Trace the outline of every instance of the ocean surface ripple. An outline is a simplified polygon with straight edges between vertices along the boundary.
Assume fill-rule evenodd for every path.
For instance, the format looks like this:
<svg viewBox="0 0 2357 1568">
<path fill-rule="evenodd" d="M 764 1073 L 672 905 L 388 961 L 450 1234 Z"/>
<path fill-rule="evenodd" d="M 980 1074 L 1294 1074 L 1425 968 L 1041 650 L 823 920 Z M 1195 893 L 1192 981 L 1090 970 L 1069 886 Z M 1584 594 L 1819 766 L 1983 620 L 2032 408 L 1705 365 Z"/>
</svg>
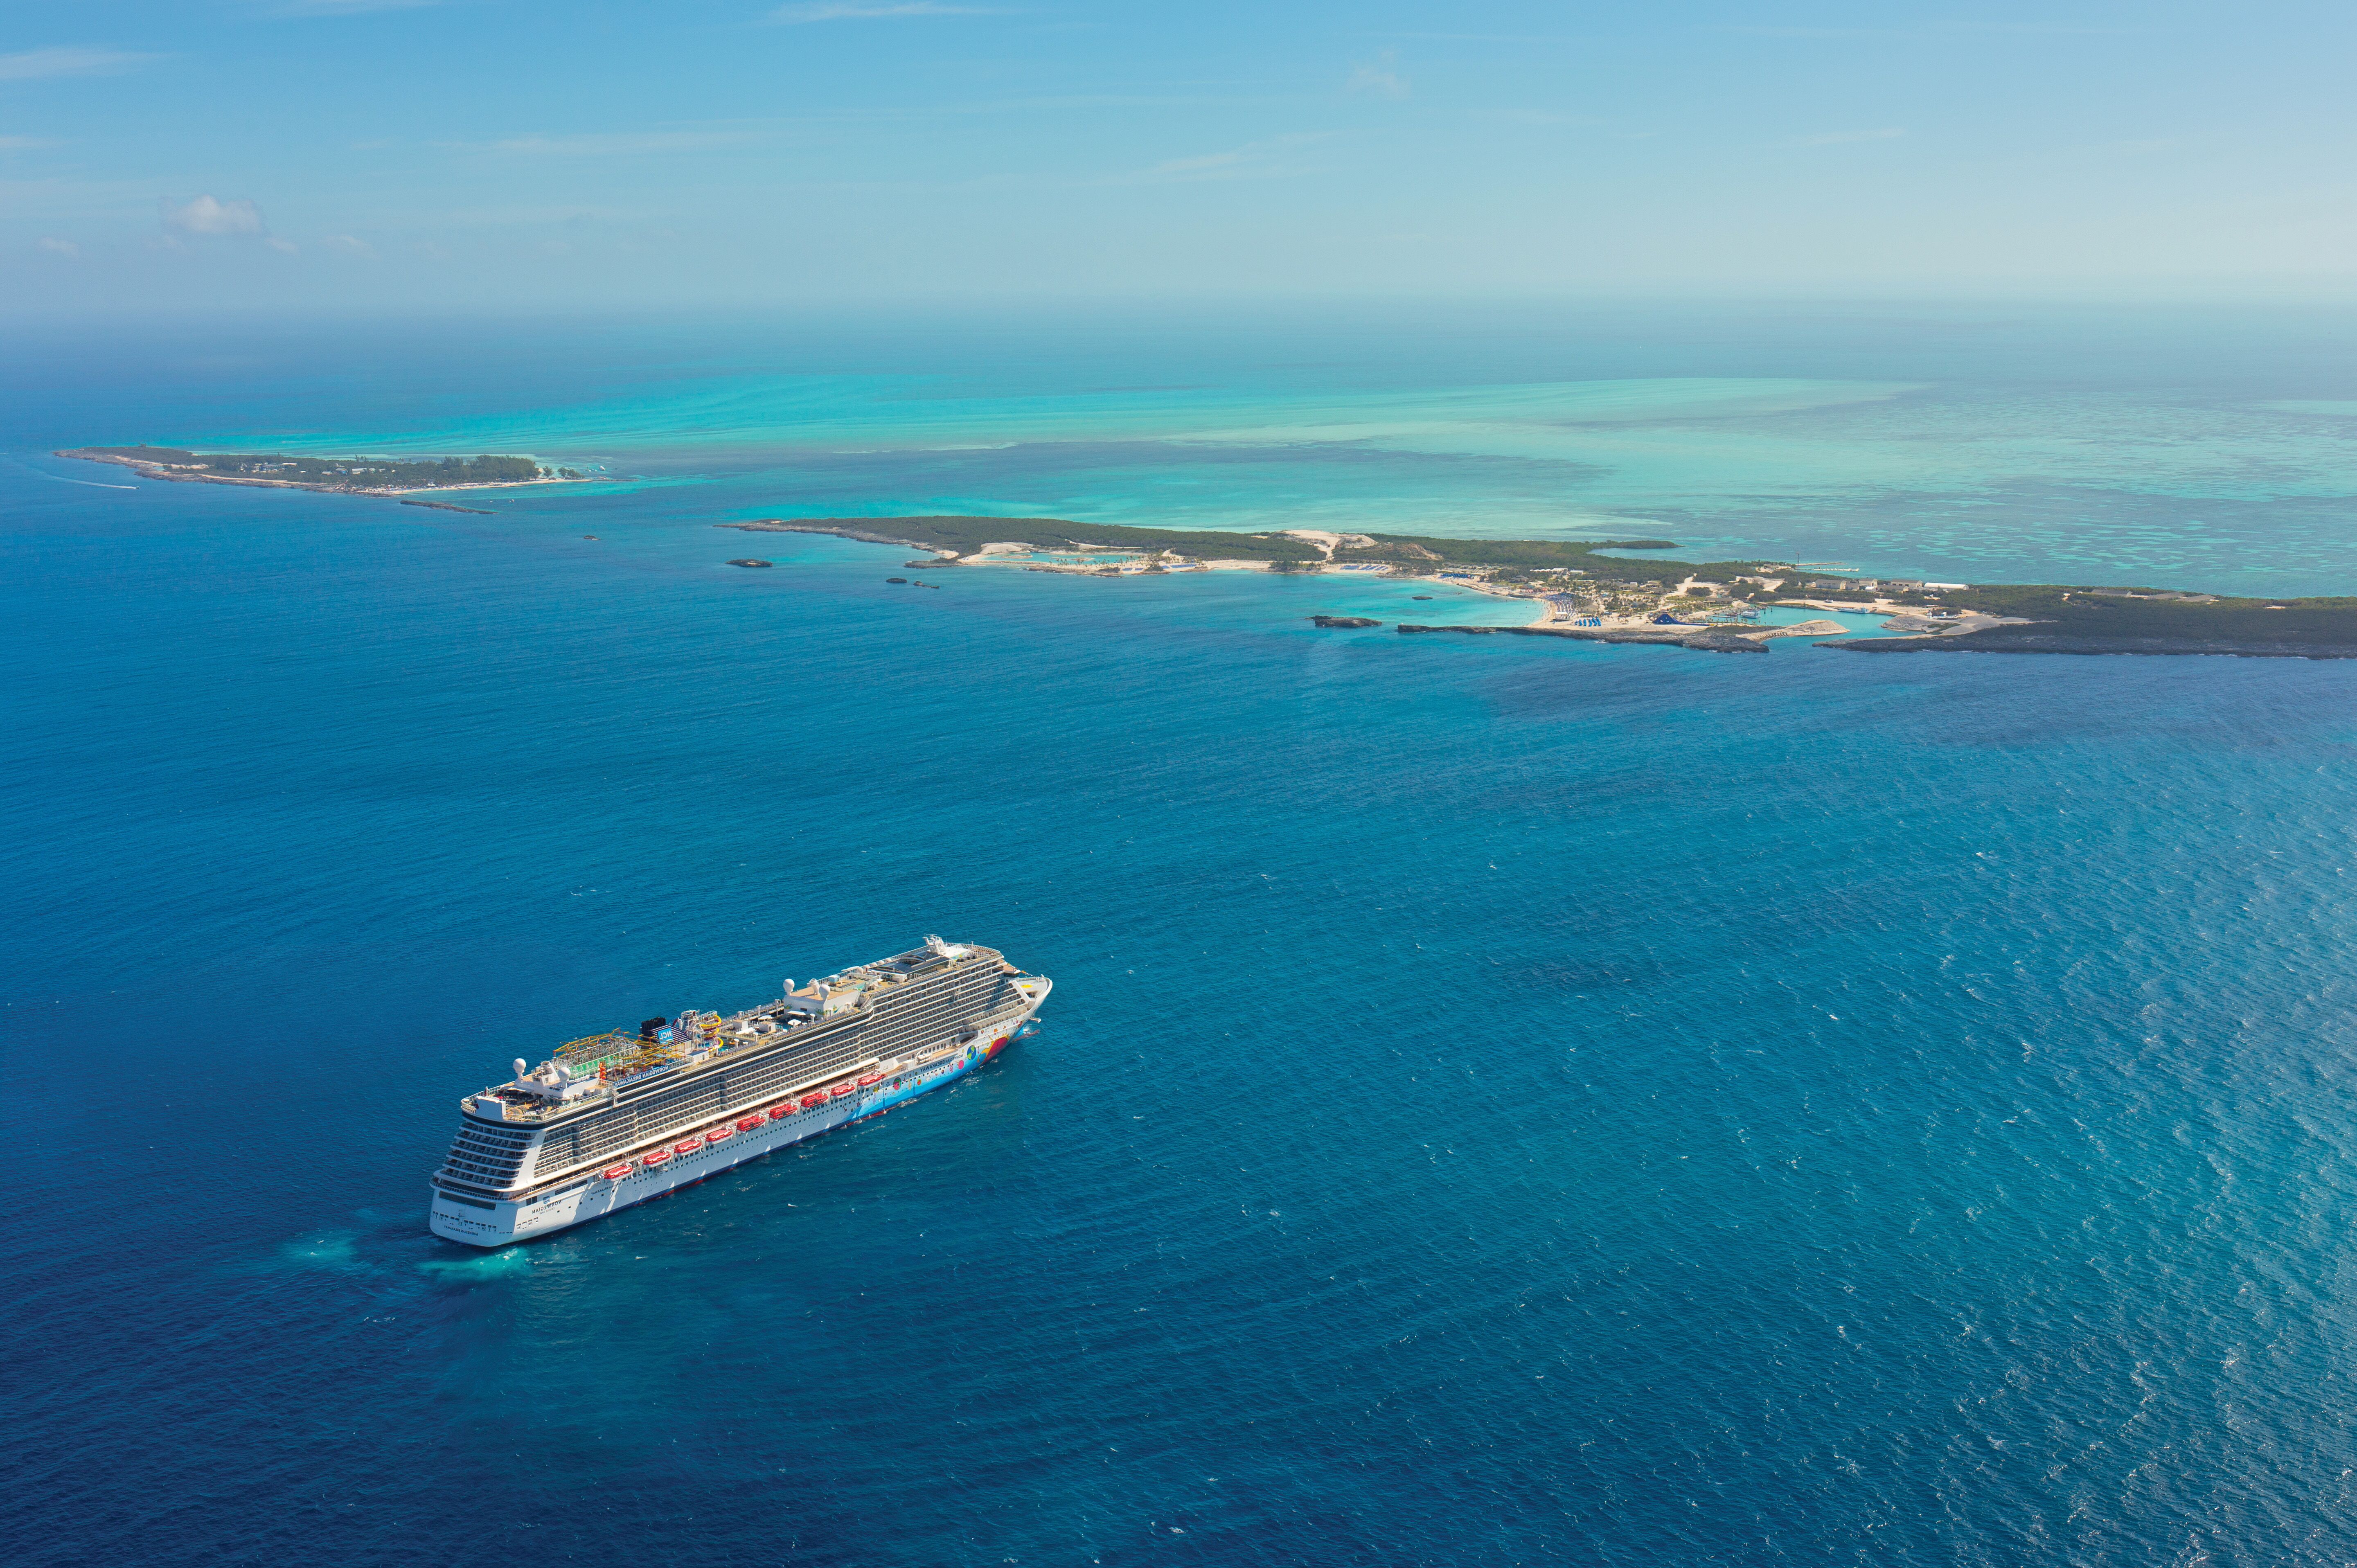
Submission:
<svg viewBox="0 0 2357 1568">
<path fill-rule="evenodd" d="M 1405 587 L 1232 577 L 1107 582 L 959 569 L 933 594 L 887 585 L 905 553 L 824 538 L 765 538 L 766 573 L 666 490 L 527 496 L 490 518 L 184 485 L 96 492 L 25 444 L 0 479 L 8 549 L 5 1097 L 10 1457 L 0 1532 L 12 1563 L 636 1562 L 827 1564 L 2341 1563 L 2354 1554 L 2348 1235 L 2357 1146 L 2349 963 L 2357 666 L 2281 660 L 1856 657 L 1784 645 L 1762 658 L 1311 629 L 1308 613 L 1408 614 Z M 736 1006 L 934 931 L 996 945 L 1060 983 L 1040 1035 L 954 1090 L 544 1243 L 479 1255 L 424 1233 L 425 1186 L 465 1093 L 563 1036 L 686 1005 Z"/>
</svg>

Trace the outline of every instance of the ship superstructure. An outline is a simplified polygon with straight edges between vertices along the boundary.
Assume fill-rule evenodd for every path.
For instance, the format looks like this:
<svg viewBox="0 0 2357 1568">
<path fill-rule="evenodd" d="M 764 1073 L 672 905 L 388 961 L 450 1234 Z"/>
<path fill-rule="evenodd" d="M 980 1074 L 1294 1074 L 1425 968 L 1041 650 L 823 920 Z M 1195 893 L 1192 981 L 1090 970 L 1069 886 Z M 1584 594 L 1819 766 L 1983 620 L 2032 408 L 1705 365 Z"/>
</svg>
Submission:
<svg viewBox="0 0 2357 1568">
<path fill-rule="evenodd" d="M 949 1081 L 996 1056 L 1032 1018 L 1053 986 L 1046 977 L 1021 973 L 993 950 L 934 939 L 916 950 L 785 989 L 784 996 L 730 1015 L 697 1010 L 570 1042 L 534 1069 L 517 1058 L 514 1079 L 461 1101 L 462 1126 L 443 1166 L 433 1176 L 429 1229 L 445 1238 L 487 1248 L 551 1232 L 701 1179 L 747 1159 L 879 1112 Z"/>
</svg>

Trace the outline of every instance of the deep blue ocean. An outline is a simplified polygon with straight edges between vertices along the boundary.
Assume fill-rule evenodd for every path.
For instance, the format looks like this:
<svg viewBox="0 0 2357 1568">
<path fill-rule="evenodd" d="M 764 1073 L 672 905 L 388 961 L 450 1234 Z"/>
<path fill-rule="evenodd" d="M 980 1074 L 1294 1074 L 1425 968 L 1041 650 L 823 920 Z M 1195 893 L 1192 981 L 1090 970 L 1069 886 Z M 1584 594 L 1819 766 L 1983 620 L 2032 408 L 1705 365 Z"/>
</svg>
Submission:
<svg viewBox="0 0 2357 1568">
<path fill-rule="evenodd" d="M 2357 991 L 2350 981 L 2357 663 L 2215 659 L 1867 656 L 1781 644 L 1769 657 L 1315 630 L 1313 611 L 1427 618 L 1403 586 L 1231 575 L 1112 582 L 964 568 L 900 587 L 902 550 L 714 529 L 739 517 L 948 509 L 1250 526 L 1396 525 L 1600 537 L 1632 525 L 1887 571 L 2357 592 L 2357 391 L 2343 319 L 1885 312 L 1286 320 L 216 327 L 21 333 L 0 380 L 6 1165 L 1 1557 L 14 1564 L 2339 1564 L 2357 1560 Z M 425 1187 L 468 1093 L 558 1041 L 656 1012 L 741 1005 L 937 930 L 1055 977 L 1043 1032 L 952 1090 L 620 1215 L 491 1255 L 428 1237 Z M 140 480 L 48 451 L 137 438 L 345 450 L 522 450 L 599 466 L 600 483 L 474 498 L 494 515 Z"/>
</svg>

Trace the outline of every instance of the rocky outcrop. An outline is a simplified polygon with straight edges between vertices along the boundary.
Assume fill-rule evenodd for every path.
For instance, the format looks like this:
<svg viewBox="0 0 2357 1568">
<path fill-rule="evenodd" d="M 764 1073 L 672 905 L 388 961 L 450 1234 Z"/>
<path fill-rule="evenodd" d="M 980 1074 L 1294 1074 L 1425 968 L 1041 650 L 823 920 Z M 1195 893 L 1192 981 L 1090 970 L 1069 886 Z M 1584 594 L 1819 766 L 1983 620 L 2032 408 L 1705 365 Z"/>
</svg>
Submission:
<svg viewBox="0 0 2357 1568">
<path fill-rule="evenodd" d="M 766 519 L 750 521 L 721 523 L 713 526 L 748 532 L 792 532 L 822 534 L 870 542 L 899 545 L 904 548 L 927 549 L 925 542 L 846 526 L 807 524 L 778 519 Z"/>
<path fill-rule="evenodd" d="M 1317 627 L 1331 628 L 1361 628 L 1378 627 L 1383 623 L 1376 619 L 1356 617 L 1340 617 L 1322 615 L 1312 615 L 1309 618 Z"/>
<path fill-rule="evenodd" d="M 726 563 L 732 566 L 748 568 L 766 568 L 773 566 L 773 563 L 768 560 L 757 558 L 737 558 Z"/>
<path fill-rule="evenodd" d="M 1675 639 L 1676 645 L 1690 650 L 1720 652 L 1769 652 L 1765 639 L 1715 628 L 1706 628 L 1694 634 Z M 1616 638 L 1606 637 L 1598 640 L 1623 640 Z"/>
</svg>

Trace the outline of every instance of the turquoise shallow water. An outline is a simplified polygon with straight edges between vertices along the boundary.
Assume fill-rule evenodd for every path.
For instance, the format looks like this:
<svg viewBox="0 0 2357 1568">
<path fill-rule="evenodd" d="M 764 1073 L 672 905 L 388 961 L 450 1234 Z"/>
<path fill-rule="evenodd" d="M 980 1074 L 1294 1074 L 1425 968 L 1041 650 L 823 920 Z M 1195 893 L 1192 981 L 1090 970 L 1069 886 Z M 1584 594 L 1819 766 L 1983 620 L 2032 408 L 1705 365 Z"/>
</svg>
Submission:
<svg viewBox="0 0 2357 1568">
<path fill-rule="evenodd" d="M 154 413 L 147 440 L 282 444 L 303 450 L 531 450 L 602 471 L 643 518 L 955 510 L 1214 528 L 1310 527 L 1555 537 L 1674 536 L 1702 557 L 1795 558 L 1939 580 L 2148 582 L 2265 593 L 2357 593 L 2357 422 L 2349 378 L 2357 317 L 2347 313 L 1877 309 L 1412 309 L 1369 306 L 1351 312 L 811 323 L 605 323 L 571 328 L 317 327 L 264 322 L 212 338 L 163 326 L 133 338 L 33 340 L 23 381 L 30 422 L 63 445 Z"/>
<path fill-rule="evenodd" d="M 11 1561 L 430 1563 L 702 1557 L 736 1563 L 2341 1563 L 2352 1553 L 2350 920 L 2352 668 L 2282 660 L 1867 658 L 1784 644 L 1766 657 L 1311 629 L 1309 613 L 1426 614 L 1401 585 L 1225 575 L 1116 581 L 951 571 L 937 594 L 888 585 L 901 553 L 831 539 L 760 538 L 771 572 L 731 570 L 710 507 L 898 504 L 932 470 L 872 455 L 905 489 L 749 479 L 700 454 L 649 453 L 657 481 L 495 500 L 496 517 L 194 486 L 94 489 L 41 451 L 70 440 L 240 427 L 431 428 L 422 360 L 361 378 L 286 346 L 130 376 L 152 345 L 24 367 L 0 490 L 10 612 L 5 1126 L 21 1197 L 0 1221 L 12 1281 L 9 1480 L 0 1524 Z M 990 941 L 1059 979 L 1045 1032 L 984 1074 L 909 1110 L 546 1243 L 480 1258 L 423 1234 L 424 1186 L 464 1091 L 547 1041 L 657 1010 L 734 1004 L 931 930 Z M 443 398 L 544 410 L 594 344 L 526 341 Z M 2329 536 L 2298 508 L 2248 570 L 2291 572 Z M 1940 378 L 1793 356 L 1793 379 Z"/>
</svg>

